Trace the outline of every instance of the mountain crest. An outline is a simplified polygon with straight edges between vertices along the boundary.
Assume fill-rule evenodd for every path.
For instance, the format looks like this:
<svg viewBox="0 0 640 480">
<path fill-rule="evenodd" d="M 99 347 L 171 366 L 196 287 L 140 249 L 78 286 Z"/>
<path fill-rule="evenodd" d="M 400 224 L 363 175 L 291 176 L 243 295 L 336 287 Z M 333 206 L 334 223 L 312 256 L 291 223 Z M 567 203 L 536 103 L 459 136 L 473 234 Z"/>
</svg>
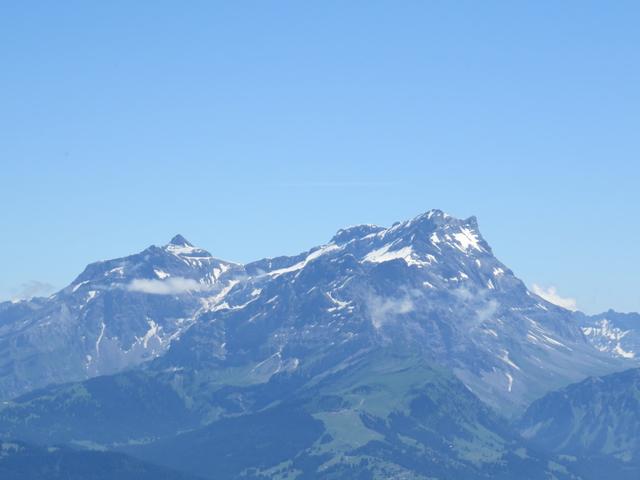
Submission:
<svg viewBox="0 0 640 480">
<path fill-rule="evenodd" d="M 478 229 L 477 217 L 473 216 L 466 219 L 460 219 L 452 216 L 438 209 L 432 209 L 409 220 L 394 224 L 394 227 L 398 229 L 403 228 L 418 227 L 422 229 L 434 230 L 440 227 L 445 226 L 457 227 L 464 226 L 476 230 Z"/>
<path fill-rule="evenodd" d="M 465 220 L 458 219 L 438 209 L 431 209 L 409 220 L 396 222 L 390 227 L 386 227 L 370 224 L 364 224 L 352 226 L 339 230 L 331 240 L 332 243 L 343 244 L 348 242 L 354 239 L 361 238 L 374 234 L 381 234 L 385 235 L 390 233 L 416 229 L 426 232 L 434 231 L 439 227 L 445 225 L 467 226 L 477 231 L 477 224 L 476 217 L 472 216 Z"/>
</svg>

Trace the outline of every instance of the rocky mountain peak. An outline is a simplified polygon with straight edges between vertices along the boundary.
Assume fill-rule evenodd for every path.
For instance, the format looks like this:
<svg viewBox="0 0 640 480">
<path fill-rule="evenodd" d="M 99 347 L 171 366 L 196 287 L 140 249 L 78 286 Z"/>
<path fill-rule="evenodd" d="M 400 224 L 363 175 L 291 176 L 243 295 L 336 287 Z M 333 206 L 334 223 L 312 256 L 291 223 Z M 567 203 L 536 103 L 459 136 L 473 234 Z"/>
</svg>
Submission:
<svg viewBox="0 0 640 480">
<path fill-rule="evenodd" d="M 170 240 L 169 245 L 180 246 L 189 247 L 193 247 L 194 245 L 188 241 L 185 237 L 180 234 L 177 234 Z"/>
</svg>

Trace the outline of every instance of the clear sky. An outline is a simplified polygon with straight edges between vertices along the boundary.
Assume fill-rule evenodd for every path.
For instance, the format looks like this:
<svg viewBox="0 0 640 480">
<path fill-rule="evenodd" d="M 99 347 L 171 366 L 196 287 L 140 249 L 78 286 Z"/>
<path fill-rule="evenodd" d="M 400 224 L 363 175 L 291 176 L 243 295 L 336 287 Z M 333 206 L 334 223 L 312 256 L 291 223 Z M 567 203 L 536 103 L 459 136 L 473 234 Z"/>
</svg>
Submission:
<svg viewBox="0 0 640 480">
<path fill-rule="evenodd" d="M 186 1 L 124 1 L 4 2 L 0 8 L 0 218 L 0 298 L 39 289 L 39 282 L 63 288 L 91 261 L 121 256 L 167 241 L 177 232 L 222 258 L 239 261 L 298 252 L 327 241 L 339 227 L 361 223 L 390 224 L 435 207 L 459 217 L 478 215 L 481 230 L 498 257 L 530 285 L 555 286 L 560 295 L 573 298 L 584 311 L 640 310 L 640 27 L 640 3 L 633 1 L 599 2 L 583 1 L 403 1 Z"/>
</svg>

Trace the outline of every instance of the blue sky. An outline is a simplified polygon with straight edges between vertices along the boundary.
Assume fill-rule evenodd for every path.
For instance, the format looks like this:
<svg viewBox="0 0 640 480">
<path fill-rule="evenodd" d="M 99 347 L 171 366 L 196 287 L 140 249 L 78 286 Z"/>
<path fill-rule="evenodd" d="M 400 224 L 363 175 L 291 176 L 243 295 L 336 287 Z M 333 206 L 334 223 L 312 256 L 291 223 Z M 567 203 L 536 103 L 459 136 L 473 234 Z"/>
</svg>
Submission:
<svg viewBox="0 0 640 480">
<path fill-rule="evenodd" d="M 498 257 L 530 285 L 552 286 L 590 313 L 610 308 L 640 311 L 639 282 L 640 78 L 640 5 L 636 2 L 544 2 L 345 1 L 297 2 L 28 1 L 3 4 L 0 16 L 0 200 L 2 207 L 0 297 L 8 298 L 39 282 L 63 287 L 91 261 L 134 253 L 153 243 L 162 244 L 178 231 L 221 258 L 244 261 L 281 254 L 293 254 L 328 240 L 339 227 L 359 223 L 390 224 L 436 207 L 461 218 L 477 214 L 483 234 Z"/>
</svg>

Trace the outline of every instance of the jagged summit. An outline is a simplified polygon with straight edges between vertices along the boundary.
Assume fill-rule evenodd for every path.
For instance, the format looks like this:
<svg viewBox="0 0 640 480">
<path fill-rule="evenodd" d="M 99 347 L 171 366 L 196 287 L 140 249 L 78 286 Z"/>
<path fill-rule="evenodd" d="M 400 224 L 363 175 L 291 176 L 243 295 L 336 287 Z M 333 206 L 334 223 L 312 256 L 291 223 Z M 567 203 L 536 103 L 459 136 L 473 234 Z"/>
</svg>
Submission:
<svg viewBox="0 0 640 480">
<path fill-rule="evenodd" d="M 385 230 L 386 228 L 371 224 L 363 224 L 348 227 L 338 230 L 331 240 L 331 243 L 341 244 L 346 243 L 356 238 L 361 238 L 367 235 L 380 232 Z"/>
<path fill-rule="evenodd" d="M 426 241 L 429 245 L 428 249 L 435 247 L 439 252 L 445 243 L 467 252 L 469 247 L 480 252 L 492 253 L 489 245 L 483 238 L 478 227 L 477 218 L 473 216 L 463 219 L 456 218 L 438 209 L 431 209 L 408 220 L 395 222 L 391 227 L 385 227 L 369 224 L 357 225 L 338 230 L 330 242 L 339 245 L 344 245 L 355 240 L 369 242 L 373 241 L 374 237 L 388 245 L 391 250 L 400 248 L 400 244 L 416 246 L 423 249 Z M 372 243 L 369 247 L 374 248 Z"/>
<path fill-rule="evenodd" d="M 439 209 L 431 209 L 417 216 L 412 220 L 424 219 L 422 218 L 431 219 L 438 219 L 445 220 L 453 217 L 445 212 Z"/>
<path fill-rule="evenodd" d="M 434 226 L 445 222 L 448 219 L 455 219 L 441 210 L 437 209 L 432 209 L 419 215 L 410 220 L 396 222 L 390 227 L 385 227 L 373 224 L 362 224 L 350 226 L 338 230 L 331 240 L 332 243 L 343 244 L 357 238 L 362 238 L 368 235 L 388 231 L 396 230 L 408 226 L 415 225 L 420 223 L 431 222 Z"/>
<path fill-rule="evenodd" d="M 431 209 L 424 213 L 420 214 L 409 220 L 401 222 L 396 222 L 392 228 L 401 228 L 414 227 L 418 226 L 422 228 L 432 229 L 433 230 L 442 226 L 465 226 L 477 229 L 477 218 L 473 216 L 463 219 L 452 216 L 439 209 Z"/>
<path fill-rule="evenodd" d="M 176 234 L 170 241 L 168 245 L 181 246 L 190 247 L 195 246 L 191 243 L 184 237 L 180 234 Z"/>
</svg>

